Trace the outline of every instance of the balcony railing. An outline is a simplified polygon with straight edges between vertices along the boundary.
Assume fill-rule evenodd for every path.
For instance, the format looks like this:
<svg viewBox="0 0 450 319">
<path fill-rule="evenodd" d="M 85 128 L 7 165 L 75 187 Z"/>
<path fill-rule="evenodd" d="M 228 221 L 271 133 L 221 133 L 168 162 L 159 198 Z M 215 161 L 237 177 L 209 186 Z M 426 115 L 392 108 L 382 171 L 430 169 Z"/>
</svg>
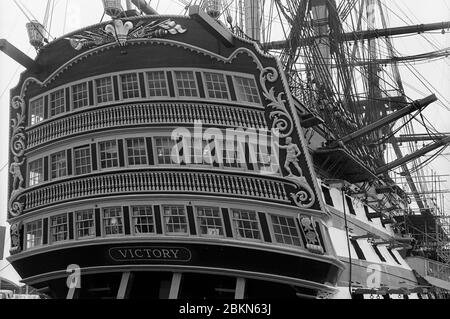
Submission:
<svg viewBox="0 0 450 319">
<path fill-rule="evenodd" d="M 82 133 L 116 127 L 145 125 L 150 124 L 168 124 L 173 125 L 192 124 L 196 121 L 200 121 L 205 125 L 231 127 L 239 127 L 259 129 L 267 129 L 267 125 L 263 111 L 228 105 L 188 103 L 142 103 L 99 108 L 65 116 L 65 117 L 33 127 L 27 130 L 28 150 L 45 143 Z"/>
<path fill-rule="evenodd" d="M 25 196 L 26 202 L 25 210 L 28 211 L 63 202 L 101 196 L 112 196 L 121 194 L 176 193 L 199 193 L 217 196 L 251 198 L 259 200 L 290 204 L 290 201 L 285 189 L 286 182 L 266 176 L 262 178 L 251 176 L 244 176 L 221 174 L 215 174 L 207 172 L 165 171 L 136 171 L 125 173 L 114 173 L 74 179 L 40 186 L 26 192 Z"/>
</svg>

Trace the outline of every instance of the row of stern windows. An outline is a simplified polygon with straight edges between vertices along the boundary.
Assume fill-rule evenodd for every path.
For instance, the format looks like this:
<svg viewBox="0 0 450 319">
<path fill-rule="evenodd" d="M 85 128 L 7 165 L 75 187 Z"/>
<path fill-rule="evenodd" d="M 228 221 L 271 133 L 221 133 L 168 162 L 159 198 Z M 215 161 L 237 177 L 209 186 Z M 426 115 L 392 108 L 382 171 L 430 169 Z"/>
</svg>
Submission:
<svg viewBox="0 0 450 319">
<path fill-rule="evenodd" d="M 72 176 L 78 176 L 97 172 L 114 170 L 126 168 L 141 168 L 154 165 L 170 167 L 184 165 L 211 168 L 231 169 L 245 171 L 269 170 L 271 147 L 245 143 L 245 145 L 239 146 L 237 141 L 220 141 L 223 155 L 219 161 L 215 149 L 217 144 L 202 140 L 192 139 L 184 145 L 168 136 L 138 137 L 133 136 L 129 138 L 106 140 L 78 146 L 68 149 L 64 149 L 39 158 L 31 157 L 28 164 L 28 186 L 32 187 L 48 181 L 53 181 Z M 248 155 L 250 149 L 255 152 L 255 163 L 251 163 L 245 159 Z M 185 155 L 184 147 L 188 148 Z"/>
<path fill-rule="evenodd" d="M 119 101 L 136 101 L 146 99 L 194 99 L 203 98 L 215 101 L 234 101 L 256 106 L 261 106 L 260 95 L 254 77 L 249 75 L 219 72 L 184 70 L 151 70 L 143 72 L 133 72 L 114 74 L 90 79 L 71 85 L 58 88 L 46 94 L 30 100 L 29 107 L 29 125 L 36 125 L 46 120 L 60 116 L 68 112 L 76 111 L 88 107 L 106 105 Z"/>
<path fill-rule="evenodd" d="M 300 227 L 297 219 L 293 217 L 259 212 L 242 209 L 230 209 L 217 207 L 181 205 L 138 205 L 134 206 L 117 206 L 97 208 L 88 208 L 71 212 L 57 214 L 26 222 L 24 228 L 25 250 L 44 245 L 66 242 L 72 240 L 81 240 L 122 236 L 180 236 L 214 238 L 234 238 L 239 240 L 257 242 L 268 242 L 290 246 L 303 247 L 305 241 L 300 232 Z"/>
</svg>

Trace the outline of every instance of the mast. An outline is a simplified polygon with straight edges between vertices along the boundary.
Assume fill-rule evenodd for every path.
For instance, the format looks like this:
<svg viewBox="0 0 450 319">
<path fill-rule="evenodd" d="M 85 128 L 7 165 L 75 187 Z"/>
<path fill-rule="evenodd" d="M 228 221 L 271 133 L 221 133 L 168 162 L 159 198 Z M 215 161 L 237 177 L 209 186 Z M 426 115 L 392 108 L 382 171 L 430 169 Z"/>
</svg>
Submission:
<svg viewBox="0 0 450 319">
<path fill-rule="evenodd" d="M 244 7 L 245 5 L 245 26 L 246 34 L 253 39 L 259 42 L 261 39 L 261 0 L 245 0 Z"/>
</svg>

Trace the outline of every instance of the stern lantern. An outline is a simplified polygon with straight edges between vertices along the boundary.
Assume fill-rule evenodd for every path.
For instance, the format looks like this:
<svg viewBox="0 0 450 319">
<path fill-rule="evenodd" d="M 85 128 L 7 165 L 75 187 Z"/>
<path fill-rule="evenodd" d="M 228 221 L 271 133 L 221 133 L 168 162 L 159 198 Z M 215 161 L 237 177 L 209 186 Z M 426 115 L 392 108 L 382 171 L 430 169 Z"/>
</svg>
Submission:
<svg viewBox="0 0 450 319">
<path fill-rule="evenodd" d="M 220 0 L 206 0 L 203 5 L 203 8 L 209 16 L 215 19 L 217 19 L 220 17 L 221 13 L 221 9 L 222 5 L 221 6 L 222 1 Z"/>
<path fill-rule="evenodd" d="M 45 40 L 46 40 L 44 36 L 44 27 L 42 24 L 35 20 L 32 21 L 26 24 L 30 44 L 37 50 L 41 48 L 44 44 Z"/>
<path fill-rule="evenodd" d="M 107 15 L 113 18 L 117 18 L 123 11 L 122 5 L 121 4 L 121 0 L 102 0 L 105 12 Z"/>
</svg>

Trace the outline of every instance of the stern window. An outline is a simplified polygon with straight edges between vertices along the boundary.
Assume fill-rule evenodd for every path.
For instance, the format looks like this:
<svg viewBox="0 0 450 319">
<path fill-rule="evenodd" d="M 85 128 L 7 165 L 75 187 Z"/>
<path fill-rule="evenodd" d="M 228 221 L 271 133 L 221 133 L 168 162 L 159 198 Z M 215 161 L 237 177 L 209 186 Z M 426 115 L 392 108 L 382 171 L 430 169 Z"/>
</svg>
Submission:
<svg viewBox="0 0 450 319">
<path fill-rule="evenodd" d="M 255 103 L 259 104 L 261 103 L 258 90 L 254 79 L 236 76 L 234 77 L 236 84 L 236 89 L 239 100 L 247 102 Z"/>
<path fill-rule="evenodd" d="M 178 95 L 181 97 L 198 97 L 198 93 L 196 81 L 194 74 L 192 71 L 176 71 L 175 74 L 176 84 L 178 91 Z"/>
</svg>

